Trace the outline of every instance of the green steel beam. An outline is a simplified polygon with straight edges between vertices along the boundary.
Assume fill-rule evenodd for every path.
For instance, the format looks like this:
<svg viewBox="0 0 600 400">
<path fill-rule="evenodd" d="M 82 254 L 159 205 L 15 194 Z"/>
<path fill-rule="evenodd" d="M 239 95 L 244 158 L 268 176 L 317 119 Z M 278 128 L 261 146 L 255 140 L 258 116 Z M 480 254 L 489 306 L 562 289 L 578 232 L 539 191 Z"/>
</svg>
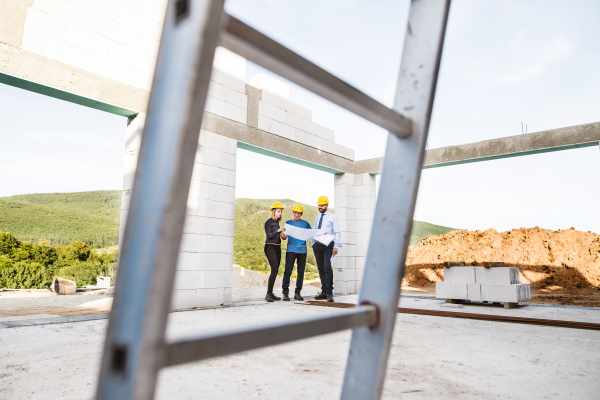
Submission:
<svg viewBox="0 0 600 400">
<path fill-rule="evenodd" d="M 130 110 L 122 107 L 92 99 L 70 92 L 41 84 L 23 78 L 0 72 L 0 83 L 19 88 L 51 97 L 73 103 L 125 117 L 133 117 L 139 113 L 136 111 Z"/>
<path fill-rule="evenodd" d="M 243 142 L 238 140 L 237 145 L 238 148 L 250 151 L 289 162 L 304 166 L 311 168 L 329 173 L 336 174 L 344 173 L 344 171 L 339 170 L 307 161 L 293 157 L 282 154 L 274 151 L 265 149 L 260 147 L 249 144 Z"/>
</svg>

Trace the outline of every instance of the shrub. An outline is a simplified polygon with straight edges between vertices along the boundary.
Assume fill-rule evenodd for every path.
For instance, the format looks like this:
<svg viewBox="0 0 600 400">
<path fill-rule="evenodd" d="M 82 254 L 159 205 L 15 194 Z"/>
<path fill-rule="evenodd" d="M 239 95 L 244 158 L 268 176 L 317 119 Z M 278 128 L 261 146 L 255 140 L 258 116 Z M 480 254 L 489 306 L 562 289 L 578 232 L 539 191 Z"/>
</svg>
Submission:
<svg viewBox="0 0 600 400">
<path fill-rule="evenodd" d="M 14 261 L 3 256 L 0 262 L 0 275 L 2 276 L 3 286 L 12 289 L 32 289 L 48 287 L 51 283 L 47 276 L 42 270 L 42 265 L 38 263 L 34 263 L 25 261 Z"/>
<path fill-rule="evenodd" d="M 12 235 L 8 233 L 0 232 L 0 255 L 11 255 L 14 250 L 19 247 L 20 241 Z"/>
<path fill-rule="evenodd" d="M 102 264 L 98 261 L 80 261 L 76 260 L 58 270 L 57 276 L 67 279 L 75 281 L 78 287 L 84 287 L 87 285 L 95 285 L 97 282 L 97 276 L 103 276 L 107 273 L 108 266 Z"/>
<path fill-rule="evenodd" d="M 34 288 L 41 288 L 50 284 L 50 280 L 43 269 L 52 277 L 61 277 L 67 279 L 74 280 L 78 286 L 95 285 L 97 275 L 106 275 L 111 276 L 113 283 L 116 273 L 116 268 L 118 255 L 118 251 L 97 253 L 92 252 L 89 245 L 79 241 L 75 241 L 68 245 L 62 245 L 54 247 L 50 246 L 48 241 L 41 241 L 35 245 L 18 240 L 12 234 L 0 232 L 0 287 L 21 289 Z"/>
</svg>

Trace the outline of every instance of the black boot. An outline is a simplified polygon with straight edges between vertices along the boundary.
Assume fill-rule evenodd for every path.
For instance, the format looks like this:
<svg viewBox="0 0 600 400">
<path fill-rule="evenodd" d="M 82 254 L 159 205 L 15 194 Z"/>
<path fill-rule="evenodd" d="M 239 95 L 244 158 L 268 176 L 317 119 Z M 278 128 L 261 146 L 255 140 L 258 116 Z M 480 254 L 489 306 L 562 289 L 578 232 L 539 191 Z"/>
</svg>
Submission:
<svg viewBox="0 0 600 400">
<path fill-rule="evenodd" d="M 265 298 L 266 301 L 269 302 L 274 302 L 274 298 L 272 293 L 267 293 L 266 297 Z"/>
<path fill-rule="evenodd" d="M 276 296 L 274 293 L 271 293 L 272 296 L 275 301 L 277 301 L 281 300 L 281 297 Z"/>
<path fill-rule="evenodd" d="M 316 298 L 313 299 L 318 300 L 323 300 L 327 299 L 327 294 L 325 293 L 321 293 L 314 297 Z"/>
<path fill-rule="evenodd" d="M 304 298 L 299 294 L 301 293 L 295 293 L 294 298 L 295 301 L 304 301 Z"/>
<path fill-rule="evenodd" d="M 290 301 L 290 296 L 289 298 L 288 294 L 284 293 L 283 296 L 283 301 Z"/>
<path fill-rule="evenodd" d="M 327 294 L 327 301 L 330 302 L 334 302 L 334 298 L 332 294 Z"/>
</svg>

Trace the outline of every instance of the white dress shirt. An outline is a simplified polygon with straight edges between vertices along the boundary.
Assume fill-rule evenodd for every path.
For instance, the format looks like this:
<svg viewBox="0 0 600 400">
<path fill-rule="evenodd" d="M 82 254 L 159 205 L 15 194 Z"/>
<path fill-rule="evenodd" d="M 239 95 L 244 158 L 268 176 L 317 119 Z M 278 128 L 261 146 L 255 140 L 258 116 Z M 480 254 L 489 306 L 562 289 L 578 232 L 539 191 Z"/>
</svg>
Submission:
<svg viewBox="0 0 600 400">
<path fill-rule="evenodd" d="M 319 226 L 319 222 L 321 218 L 321 215 L 323 215 L 321 229 L 326 229 L 327 234 L 334 235 L 334 249 L 337 249 L 341 240 L 341 234 L 338 217 L 326 210 L 326 212 L 317 216 L 314 223 L 313 228 L 318 230 Z M 317 241 L 314 240 L 313 239 L 313 247 Z"/>
</svg>

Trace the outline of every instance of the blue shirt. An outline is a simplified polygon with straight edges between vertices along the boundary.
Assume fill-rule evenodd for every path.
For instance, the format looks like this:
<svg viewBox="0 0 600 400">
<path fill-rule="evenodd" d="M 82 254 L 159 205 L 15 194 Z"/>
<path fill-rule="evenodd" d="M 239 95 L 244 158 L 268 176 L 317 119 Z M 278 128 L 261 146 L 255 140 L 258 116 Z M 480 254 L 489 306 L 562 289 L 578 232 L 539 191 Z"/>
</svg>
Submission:
<svg viewBox="0 0 600 400">
<path fill-rule="evenodd" d="M 299 253 L 302 254 L 307 253 L 306 241 L 300 240 L 292 237 L 288 237 L 287 252 Z M 287 220 L 286 224 L 305 229 L 311 229 L 310 225 L 307 221 L 303 220 L 297 221 L 291 220 Z"/>
<path fill-rule="evenodd" d="M 314 227 L 317 229 L 319 228 L 319 222 L 321 218 L 321 215 L 323 215 L 321 229 L 326 229 L 327 233 L 334 236 L 334 248 L 337 249 L 340 243 L 341 239 L 341 234 L 338 217 L 328 211 L 324 213 L 318 215 L 315 219 Z M 314 240 L 313 239 L 313 247 L 317 241 Z"/>
</svg>

